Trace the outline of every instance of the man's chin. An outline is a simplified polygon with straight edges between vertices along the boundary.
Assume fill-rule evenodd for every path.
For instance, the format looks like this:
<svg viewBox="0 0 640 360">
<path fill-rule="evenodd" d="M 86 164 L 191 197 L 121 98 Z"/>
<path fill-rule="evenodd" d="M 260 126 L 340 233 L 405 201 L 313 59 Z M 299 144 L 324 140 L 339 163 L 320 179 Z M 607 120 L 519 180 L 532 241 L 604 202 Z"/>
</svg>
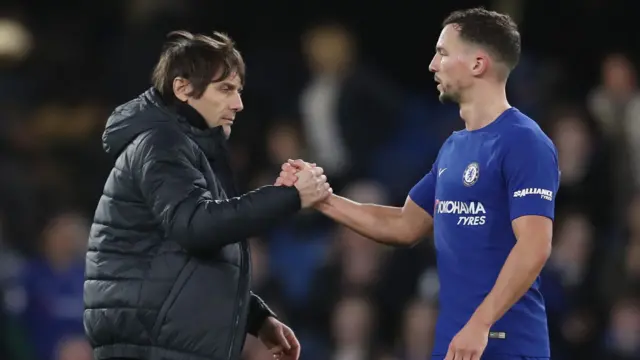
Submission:
<svg viewBox="0 0 640 360">
<path fill-rule="evenodd" d="M 229 139 L 231 134 L 231 126 L 229 125 L 222 125 L 223 131 L 224 134 L 227 139 Z"/>
<path fill-rule="evenodd" d="M 447 93 L 441 92 L 439 95 L 439 101 L 443 104 L 445 104 L 449 102 L 457 103 L 457 99 L 453 96 Z"/>
</svg>

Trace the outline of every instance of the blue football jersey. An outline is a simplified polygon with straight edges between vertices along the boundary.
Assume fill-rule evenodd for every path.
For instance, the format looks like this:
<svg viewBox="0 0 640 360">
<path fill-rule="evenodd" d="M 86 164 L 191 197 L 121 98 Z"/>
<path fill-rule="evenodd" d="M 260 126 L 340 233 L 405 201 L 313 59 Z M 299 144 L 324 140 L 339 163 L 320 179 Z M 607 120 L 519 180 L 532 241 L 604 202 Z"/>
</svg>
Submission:
<svg viewBox="0 0 640 360">
<path fill-rule="evenodd" d="M 465 130 L 454 132 L 443 145 L 431 170 L 409 193 L 410 198 L 434 217 L 434 237 L 440 286 L 439 302 L 440 308 L 433 355 L 445 355 L 452 339 L 466 323 L 491 290 L 516 240 L 512 227 L 512 221 L 520 216 L 537 215 L 554 219 L 555 198 L 559 185 L 559 174 L 557 152 L 552 142 L 534 121 L 515 108 L 510 108 L 489 125 L 474 131 Z M 492 328 L 485 354 L 504 354 L 533 357 L 550 357 L 548 329 L 544 300 L 539 290 L 539 277 L 527 292 Z"/>
</svg>

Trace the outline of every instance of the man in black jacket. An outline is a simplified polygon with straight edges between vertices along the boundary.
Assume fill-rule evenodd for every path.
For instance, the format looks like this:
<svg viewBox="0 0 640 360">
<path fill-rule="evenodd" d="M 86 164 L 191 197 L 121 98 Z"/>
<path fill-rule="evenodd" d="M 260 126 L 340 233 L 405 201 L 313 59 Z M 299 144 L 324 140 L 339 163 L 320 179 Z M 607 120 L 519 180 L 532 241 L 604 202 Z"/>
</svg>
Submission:
<svg viewBox="0 0 640 360">
<path fill-rule="evenodd" d="M 250 253 L 245 239 L 262 233 L 283 219 L 326 198 L 332 192 L 321 169 L 314 168 L 300 173 L 295 187 L 266 186 L 242 195 L 238 194 L 233 184 L 226 144 L 235 116 L 243 107 L 240 95 L 244 77 L 244 62 L 229 37 L 218 33 L 213 37 L 176 31 L 170 35 L 153 75 L 154 86 L 137 98 L 117 108 L 109 118 L 103 137 L 103 146 L 115 159 L 115 165 L 107 180 L 95 213 L 86 259 L 85 302 L 84 325 L 96 359 L 187 360 L 234 360 L 239 358 L 247 333 L 257 336 L 280 359 L 298 359 L 299 344 L 292 331 L 279 321 L 263 301 L 250 291 Z"/>
</svg>

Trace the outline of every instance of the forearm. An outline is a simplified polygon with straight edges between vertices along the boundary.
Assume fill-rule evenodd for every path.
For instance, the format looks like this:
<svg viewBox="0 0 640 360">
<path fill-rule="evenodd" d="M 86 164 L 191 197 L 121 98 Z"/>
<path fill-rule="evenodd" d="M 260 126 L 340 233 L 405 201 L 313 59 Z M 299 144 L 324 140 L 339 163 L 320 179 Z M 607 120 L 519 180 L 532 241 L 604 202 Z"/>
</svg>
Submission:
<svg viewBox="0 0 640 360">
<path fill-rule="evenodd" d="M 325 215 L 337 222 L 368 238 L 380 243 L 391 245 L 406 245 L 411 242 L 403 232 L 402 226 L 399 226 L 402 214 L 402 209 L 398 207 L 394 207 L 371 204 L 362 204 L 333 194 L 327 201 L 319 204 L 316 208 Z"/>
<path fill-rule="evenodd" d="M 187 248 L 198 250 L 214 250 L 249 237 L 260 234 L 300 209 L 300 201 L 296 188 L 289 188 L 268 186 L 251 192 L 239 197 L 222 201 L 198 199 L 195 207 L 185 206 L 186 211 L 176 216 L 177 233 L 182 235 L 176 238 Z"/>
<path fill-rule="evenodd" d="M 477 321 L 488 327 L 492 326 L 498 320 L 526 293 L 540 273 L 549 255 L 550 249 L 543 245 L 547 242 L 542 239 L 538 242 L 534 239 L 526 241 L 518 241 L 507 258 L 493 288 L 482 303 L 477 309 L 472 317 L 472 321 Z"/>
</svg>

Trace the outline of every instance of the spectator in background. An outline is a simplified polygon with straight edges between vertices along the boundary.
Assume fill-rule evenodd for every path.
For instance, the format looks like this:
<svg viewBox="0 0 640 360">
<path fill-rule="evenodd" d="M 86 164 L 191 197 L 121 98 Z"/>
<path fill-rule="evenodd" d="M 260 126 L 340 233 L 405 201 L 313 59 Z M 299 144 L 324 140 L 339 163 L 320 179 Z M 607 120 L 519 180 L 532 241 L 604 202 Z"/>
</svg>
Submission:
<svg viewBox="0 0 640 360">
<path fill-rule="evenodd" d="M 333 350 L 330 360 L 366 360 L 371 359 L 375 349 L 374 334 L 373 328 L 376 329 L 375 308 L 366 297 L 347 295 L 337 302 L 332 318 Z"/>
<path fill-rule="evenodd" d="M 385 261 L 391 249 L 373 242 L 348 228 L 343 226 L 338 226 L 326 257 L 317 265 L 316 270 L 310 280 L 310 289 L 311 293 L 304 313 L 315 333 L 321 337 L 325 334 L 330 334 L 332 327 L 328 320 L 341 299 L 346 296 L 358 296 L 366 298 L 377 312 L 378 301 L 383 290 L 378 280 L 384 271 Z M 385 203 L 386 199 L 384 191 L 378 184 L 367 182 L 355 182 L 348 185 L 343 192 L 347 195 L 364 202 L 374 202 Z"/>
<path fill-rule="evenodd" d="M 435 326 L 437 318 L 437 308 L 431 303 L 418 299 L 413 299 L 407 306 L 404 313 L 402 330 L 400 331 L 401 339 L 398 343 L 398 349 L 399 359 L 404 360 L 415 360 L 428 359 L 432 351 L 433 344 L 433 340 L 435 333 Z"/>
<path fill-rule="evenodd" d="M 640 192 L 634 196 L 630 196 L 630 204 L 627 209 L 626 222 L 622 236 L 619 240 L 614 238 L 610 242 L 604 263 L 604 267 L 598 282 L 600 289 L 601 297 L 608 306 L 610 306 L 627 292 L 636 289 L 640 290 L 640 256 L 638 248 L 640 245 Z"/>
<path fill-rule="evenodd" d="M 292 121 L 280 120 L 271 125 L 267 133 L 267 142 L 266 140 L 268 162 L 270 166 L 279 171 L 282 164 L 288 161 L 288 159 L 294 159 L 299 158 L 306 153 L 302 135 L 300 130 Z"/>
<path fill-rule="evenodd" d="M 552 344 L 552 358 L 565 356 L 572 353 L 579 353 L 586 354 L 593 353 L 598 349 L 587 345 L 601 333 L 596 316 L 598 307 L 597 288 L 591 286 L 597 278 L 597 267 L 593 266 L 595 257 L 593 256 L 597 238 L 592 225 L 587 216 L 577 211 L 568 211 L 563 215 L 558 216 L 554 233 L 553 250 L 550 258 L 542 274 L 542 291 L 545 297 L 545 302 L 549 317 L 548 325 Z"/>
<path fill-rule="evenodd" d="M 606 344 L 609 354 L 605 360 L 635 360 L 640 358 L 640 299 L 636 293 L 635 295 L 623 296 L 617 301 L 612 309 L 610 322 L 608 328 L 608 332 Z"/>
<path fill-rule="evenodd" d="M 84 328 L 82 324 L 84 267 L 83 257 L 89 227 L 88 220 L 72 212 L 65 212 L 52 218 L 43 233 L 41 251 L 40 255 L 26 264 L 21 284 L 27 299 L 20 315 L 30 341 L 33 345 L 38 360 L 55 360 L 57 351 L 62 342 L 71 340 L 84 342 Z"/>
<path fill-rule="evenodd" d="M 24 306 L 25 301 L 24 290 L 20 283 L 20 276 L 22 269 L 23 262 L 20 256 L 10 249 L 6 241 L 4 213 L 0 209 L 0 359 L 23 360 L 30 360 L 33 354 L 30 350 L 30 344 L 24 333 L 24 328 L 18 318 Z"/>
<path fill-rule="evenodd" d="M 637 86 L 637 75 L 635 67 L 627 57 L 621 54 L 610 54 L 604 59 L 601 69 L 601 84 L 588 96 L 588 106 L 608 140 L 614 145 L 613 152 L 613 162 L 615 196 L 614 200 L 617 208 L 624 208 L 628 203 L 628 193 L 636 191 L 640 183 L 640 92 Z"/>
<path fill-rule="evenodd" d="M 357 58 L 357 48 L 354 35 L 339 23 L 325 23 L 309 29 L 303 38 L 303 48 L 311 75 L 308 82 L 301 95 L 300 106 L 304 135 L 309 148 L 310 161 L 322 164 L 337 192 L 348 180 L 367 176 L 370 154 L 387 139 L 390 131 L 390 124 L 400 120 L 403 114 L 400 95 L 393 85 L 385 82 L 377 72 L 364 66 Z M 366 136 L 362 135 L 366 128 Z"/>
<path fill-rule="evenodd" d="M 561 172 L 560 185 L 557 197 L 557 208 L 559 212 L 572 210 L 572 208 L 581 208 L 596 227 L 601 228 L 609 226 L 616 215 L 611 213 L 609 206 L 612 202 L 611 180 L 609 176 L 611 167 L 610 163 L 607 143 L 599 133 L 598 126 L 588 114 L 579 107 L 567 106 L 562 106 L 553 111 L 549 120 L 549 132 L 558 150 L 559 167 Z"/>
</svg>

